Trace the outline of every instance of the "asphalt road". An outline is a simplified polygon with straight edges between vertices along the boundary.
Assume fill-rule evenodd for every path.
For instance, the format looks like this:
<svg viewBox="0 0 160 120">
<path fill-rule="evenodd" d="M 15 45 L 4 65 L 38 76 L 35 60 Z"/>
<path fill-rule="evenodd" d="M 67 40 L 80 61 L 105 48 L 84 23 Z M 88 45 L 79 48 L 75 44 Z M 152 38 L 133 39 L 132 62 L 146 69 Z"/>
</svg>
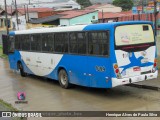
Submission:
<svg viewBox="0 0 160 120">
<path fill-rule="evenodd" d="M 33 76 L 21 77 L 19 73 L 13 71 L 9 69 L 8 61 L 0 58 L 0 98 L 7 102 L 12 104 L 15 107 L 21 110 L 26 111 L 160 111 L 160 92 L 158 91 L 135 88 L 127 86 L 121 86 L 107 90 L 105 89 L 96 89 L 77 86 L 67 90 L 60 87 L 58 81 L 49 80 Z M 26 92 L 26 101 L 28 101 L 28 104 L 15 104 L 15 101 L 17 101 L 17 92 Z"/>
</svg>

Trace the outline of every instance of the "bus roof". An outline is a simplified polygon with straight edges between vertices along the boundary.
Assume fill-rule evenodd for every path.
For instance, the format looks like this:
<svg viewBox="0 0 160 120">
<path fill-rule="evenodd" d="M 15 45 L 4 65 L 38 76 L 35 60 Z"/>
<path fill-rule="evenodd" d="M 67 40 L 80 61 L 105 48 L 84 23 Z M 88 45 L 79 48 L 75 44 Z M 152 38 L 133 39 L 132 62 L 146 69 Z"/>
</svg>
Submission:
<svg viewBox="0 0 160 120">
<path fill-rule="evenodd" d="M 116 26 L 128 24 L 153 24 L 152 22 L 148 21 L 127 21 L 123 22 L 119 22 L 103 23 L 96 24 L 82 25 L 78 25 L 70 26 L 60 27 L 46 28 L 36 29 L 32 29 L 17 31 L 13 31 L 9 32 L 9 35 L 12 36 L 20 34 L 26 34 L 41 33 L 57 32 L 62 32 L 77 31 L 83 31 L 98 30 L 106 30 L 113 29 L 113 26 Z"/>
</svg>

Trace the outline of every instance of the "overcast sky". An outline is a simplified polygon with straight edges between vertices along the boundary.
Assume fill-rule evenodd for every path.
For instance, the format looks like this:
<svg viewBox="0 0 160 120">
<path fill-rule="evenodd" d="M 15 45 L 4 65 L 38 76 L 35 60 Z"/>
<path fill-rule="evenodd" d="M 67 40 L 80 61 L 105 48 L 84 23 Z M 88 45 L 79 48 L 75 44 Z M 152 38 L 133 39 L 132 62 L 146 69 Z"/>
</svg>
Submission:
<svg viewBox="0 0 160 120">
<path fill-rule="evenodd" d="M 32 4 L 34 1 L 34 3 L 37 2 L 52 2 L 56 0 L 30 0 Z M 17 4 L 28 3 L 29 3 L 29 0 L 17 0 Z M 7 1 L 7 5 L 11 5 L 12 1 L 16 1 L 14 0 L 5 0 Z M 4 5 L 4 0 L 0 0 L 0 5 Z M 58 0 L 60 1 L 62 0 Z"/>
</svg>

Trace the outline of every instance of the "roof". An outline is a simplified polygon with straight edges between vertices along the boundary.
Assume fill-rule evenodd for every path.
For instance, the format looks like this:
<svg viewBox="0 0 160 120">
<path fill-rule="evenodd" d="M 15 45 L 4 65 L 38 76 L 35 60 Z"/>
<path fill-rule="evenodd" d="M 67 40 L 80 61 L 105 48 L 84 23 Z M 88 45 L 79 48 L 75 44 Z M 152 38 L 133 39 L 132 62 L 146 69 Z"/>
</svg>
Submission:
<svg viewBox="0 0 160 120">
<path fill-rule="evenodd" d="M 53 9 L 51 8 L 28 8 L 28 12 L 44 12 L 53 11 Z M 7 13 L 11 15 L 12 14 L 15 12 L 15 9 L 12 8 L 11 10 L 11 7 L 7 7 Z M 17 8 L 18 12 L 22 14 L 22 15 L 25 14 L 25 9 L 23 8 Z M 5 9 L 2 10 L 5 11 Z M 27 12 L 27 7 L 26 10 Z M 0 11 L 1 13 L 1 9 Z"/>
<path fill-rule="evenodd" d="M 28 12 L 44 12 L 53 11 L 53 9 L 51 8 L 28 8 Z M 21 14 L 25 14 L 25 12 L 24 8 L 19 8 L 17 9 Z M 26 10 L 27 12 L 27 9 Z"/>
<path fill-rule="evenodd" d="M 114 13 L 108 12 L 104 12 L 102 17 L 102 12 L 99 12 L 98 14 L 98 18 L 101 19 L 103 18 L 101 17 L 105 18 L 109 18 L 107 19 L 112 18 L 119 18 L 119 17 L 132 15 L 132 11 L 128 11 L 124 12 Z"/>
<path fill-rule="evenodd" d="M 67 11 L 59 13 L 58 14 L 64 15 L 60 18 L 67 19 L 72 18 L 84 15 L 89 13 L 96 12 L 96 10 L 70 10 L 72 11 Z"/>
<path fill-rule="evenodd" d="M 55 32 L 62 32 L 66 31 L 64 32 L 69 31 L 67 32 L 72 31 L 81 31 L 96 30 L 110 30 L 115 28 L 113 26 L 117 25 L 130 24 L 152 24 L 153 26 L 152 22 L 146 21 L 128 21 L 126 22 L 120 22 L 104 23 L 97 24 L 83 25 L 77 25 L 73 26 L 59 27 L 48 28 L 36 29 L 37 30 L 33 29 L 29 30 L 13 31 L 9 32 L 9 35 L 14 36 L 16 34 L 24 34 L 39 33 Z"/>
<path fill-rule="evenodd" d="M 0 14 L 4 12 L 4 10 L 0 9 Z"/>
<path fill-rule="evenodd" d="M 96 9 L 102 6 L 106 5 L 108 4 L 94 4 L 94 5 L 84 8 L 90 10 L 92 9 Z"/>
<path fill-rule="evenodd" d="M 44 17 L 45 18 L 32 19 L 31 18 L 30 23 L 36 24 L 50 22 L 56 20 L 57 20 L 62 16 L 64 15 L 52 15 L 54 16 Z"/>
</svg>

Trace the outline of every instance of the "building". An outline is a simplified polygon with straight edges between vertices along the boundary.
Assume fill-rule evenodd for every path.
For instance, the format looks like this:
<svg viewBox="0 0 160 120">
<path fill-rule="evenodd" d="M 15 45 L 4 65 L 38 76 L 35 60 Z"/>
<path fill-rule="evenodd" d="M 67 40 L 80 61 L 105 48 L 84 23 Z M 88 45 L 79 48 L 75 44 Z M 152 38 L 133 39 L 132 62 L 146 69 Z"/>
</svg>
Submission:
<svg viewBox="0 0 160 120">
<path fill-rule="evenodd" d="M 14 17 L 11 19 L 12 23 L 12 29 L 15 30 L 25 30 L 27 26 L 26 25 L 26 20 L 24 15 L 22 16 L 18 16 L 18 22 L 16 18 L 17 17 Z"/>
<path fill-rule="evenodd" d="M 101 11 L 106 12 L 116 12 L 114 13 L 118 12 L 122 12 L 122 8 L 120 7 L 115 6 L 111 4 L 97 4 L 84 8 L 87 10 L 98 10 L 99 12 L 103 12 Z"/>
<path fill-rule="evenodd" d="M 7 23 L 6 25 L 6 18 L 5 14 L 6 16 L 6 11 L 4 9 L 0 9 L 0 31 L 6 30 L 6 26 L 8 25 L 8 28 L 11 29 L 12 29 L 12 21 L 11 23 L 12 15 L 12 11 L 9 9 L 7 9 L 7 14 L 8 18 Z"/>
<path fill-rule="evenodd" d="M 34 24 L 39 24 L 39 23 L 41 24 L 54 25 L 67 26 L 79 24 L 90 24 L 96 22 L 98 22 L 98 11 L 94 10 L 70 10 L 72 11 L 67 11 L 59 13 L 55 15 L 42 18 L 36 19 L 31 19 L 31 21 L 30 22 Z"/>
<path fill-rule="evenodd" d="M 61 10 L 70 10 L 77 9 L 81 9 L 81 7 L 78 3 L 73 0 L 69 0 L 66 2 L 62 2 L 58 1 L 54 2 L 46 2 L 32 3 L 33 4 L 29 5 L 29 8 L 38 8 L 42 7 L 45 8 L 43 7 L 52 8 L 58 11 Z"/>
<path fill-rule="evenodd" d="M 80 24 L 90 24 L 98 21 L 98 11 L 96 10 L 71 10 L 73 11 L 68 11 L 60 13 L 58 13 L 64 16 L 60 17 L 60 25 L 65 26 Z"/>
<path fill-rule="evenodd" d="M 98 18 L 100 23 L 107 22 L 118 22 L 119 20 L 119 18 L 131 16 L 132 15 L 132 11 L 127 11 L 125 12 L 120 12 L 116 13 L 110 12 L 99 12 L 98 14 Z"/>
</svg>

